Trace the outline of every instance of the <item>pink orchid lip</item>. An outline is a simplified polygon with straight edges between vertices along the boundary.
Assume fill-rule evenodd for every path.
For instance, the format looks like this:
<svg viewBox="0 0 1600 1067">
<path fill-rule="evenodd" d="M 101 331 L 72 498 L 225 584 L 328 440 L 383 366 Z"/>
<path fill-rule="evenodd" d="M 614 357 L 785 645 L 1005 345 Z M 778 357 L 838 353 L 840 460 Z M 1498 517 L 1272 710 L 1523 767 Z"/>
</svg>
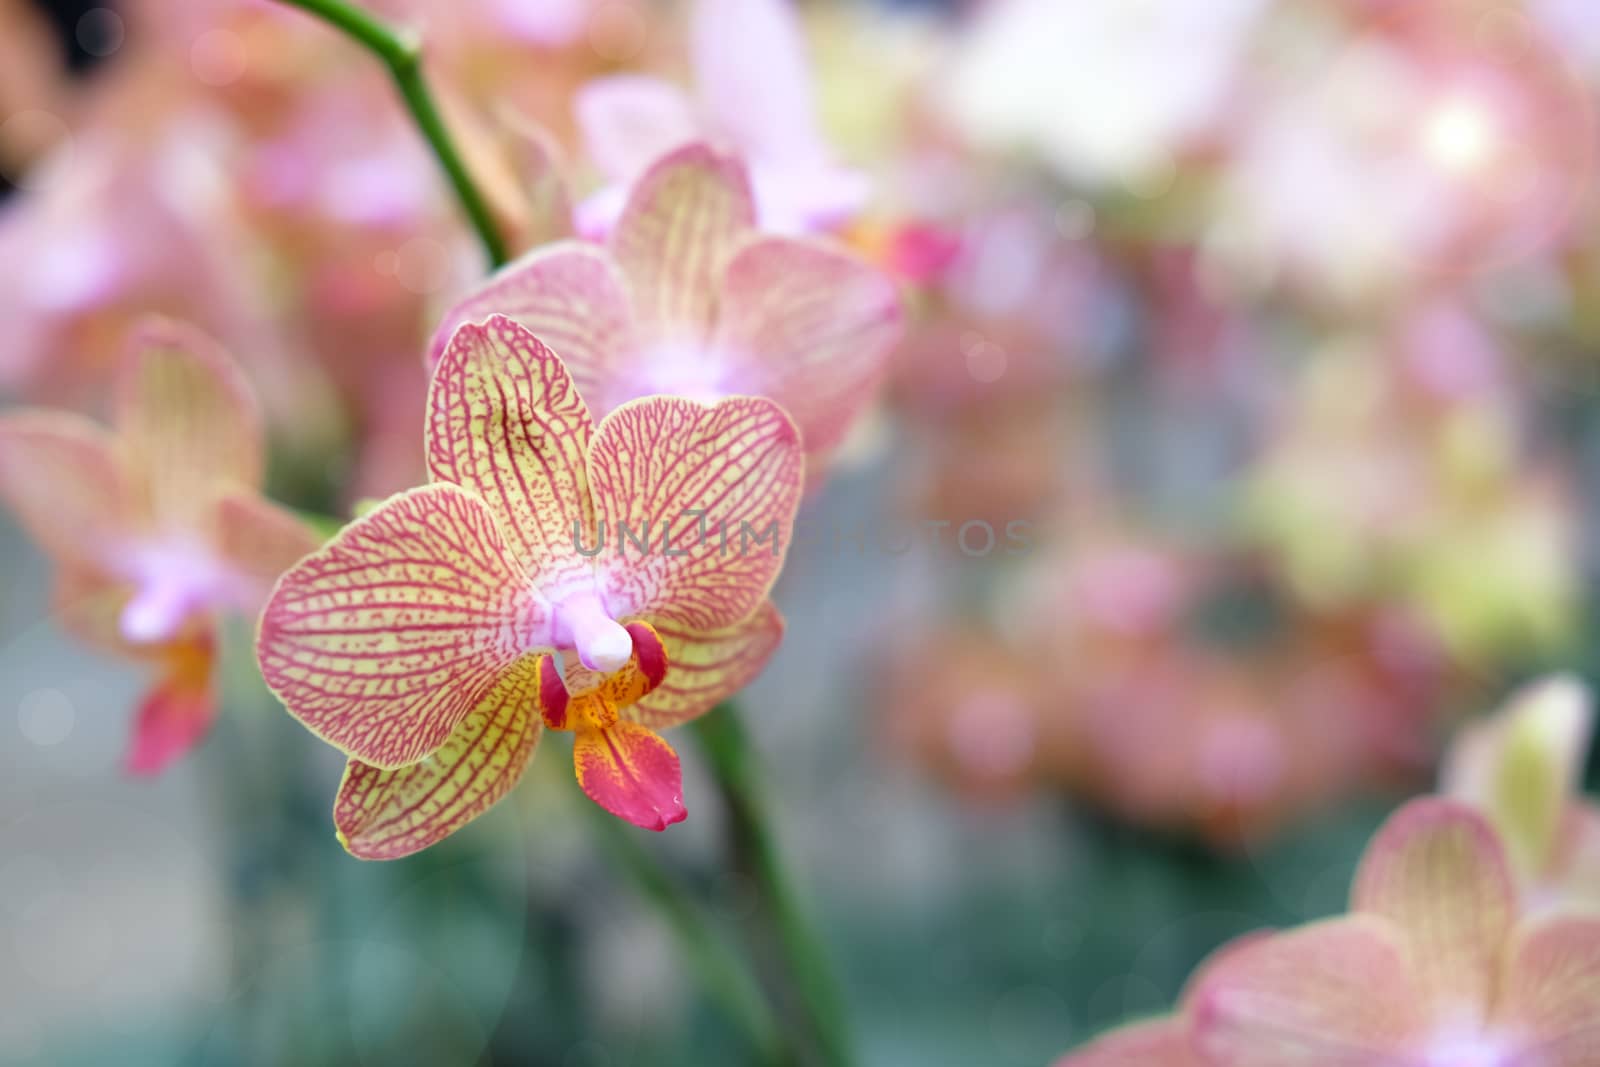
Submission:
<svg viewBox="0 0 1600 1067">
<path fill-rule="evenodd" d="M 558 647 L 575 647 L 583 665 L 589 669 L 608 673 L 619 669 L 629 661 L 633 652 L 632 638 L 624 627 L 615 621 L 605 607 L 596 591 L 584 591 L 566 597 L 555 604 L 553 611 L 554 640 Z"/>
</svg>

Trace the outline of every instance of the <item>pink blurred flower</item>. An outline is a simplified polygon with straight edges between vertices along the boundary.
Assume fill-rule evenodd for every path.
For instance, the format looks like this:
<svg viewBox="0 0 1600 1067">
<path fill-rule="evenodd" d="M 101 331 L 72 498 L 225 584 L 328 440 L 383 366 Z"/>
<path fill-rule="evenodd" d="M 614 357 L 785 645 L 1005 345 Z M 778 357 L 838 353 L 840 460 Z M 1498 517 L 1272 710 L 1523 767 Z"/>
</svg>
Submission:
<svg viewBox="0 0 1600 1067">
<path fill-rule="evenodd" d="M 789 0 L 694 0 L 690 9 L 689 46 L 697 90 L 693 98 L 666 80 L 640 75 L 619 75 L 593 81 L 576 95 L 576 114 L 588 154 L 611 184 L 578 207 L 579 231 L 593 235 L 605 234 L 619 216 L 631 185 L 662 155 L 691 141 L 708 140 L 743 157 L 749 166 L 757 220 L 763 230 L 788 234 L 812 232 L 842 223 L 862 207 L 869 193 L 865 176 L 836 164 L 819 128 L 804 41 Z"/>
<path fill-rule="evenodd" d="M 58 566 L 58 608 L 67 626 L 98 647 L 158 663 L 162 678 L 141 704 L 127 761 L 134 772 L 158 772 L 202 737 L 216 712 L 211 683 L 215 618 L 224 613 L 253 613 L 280 572 L 315 545 L 315 537 L 296 517 L 259 496 L 263 464 L 260 418 L 253 394 L 229 358 L 206 337 L 174 322 L 151 321 L 139 330 L 121 365 L 114 434 L 75 414 L 38 409 L 17 411 L 0 418 L 0 496 Z"/>
<path fill-rule="evenodd" d="M 1591 1067 L 1600 1011 L 1600 918 L 1574 910 L 1533 918 L 1521 915 L 1506 857 L 1493 828 L 1468 806 L 1425 797 L 1397 811 L 1371 842 L 1355 879 L 1350 914 L 1279 933 L 1250 935 L 1219 950 L 1199 971 L 1175 1016 L 1115 1032 L 1058 1061 L 1057 1067 L 1455 1067 Z"/>
<path fill-rule="evenodd" d="M 838 446 L 870 401 L 900 332 L 901 303 L 893 282 L 843 249 L 828 243 L 758 234 L 747 173 L 737 161 L 698 144 L 681 148 L 658 162 L 638 181 L 606 249 L 580 242 L 563 242 L 538 249 L 498 273 L 448 312 L 431 348 L 436 360 L 457 325 L 497 313 L 514 318 L 546 339 L 566 363 L 588 404 L 601 417 L 635 398 L 665 393 L 708 401 L 734 395 L 766 396 L 780 403 L 800 427 L 808 457 L 814 461 Z"/>
</svg>

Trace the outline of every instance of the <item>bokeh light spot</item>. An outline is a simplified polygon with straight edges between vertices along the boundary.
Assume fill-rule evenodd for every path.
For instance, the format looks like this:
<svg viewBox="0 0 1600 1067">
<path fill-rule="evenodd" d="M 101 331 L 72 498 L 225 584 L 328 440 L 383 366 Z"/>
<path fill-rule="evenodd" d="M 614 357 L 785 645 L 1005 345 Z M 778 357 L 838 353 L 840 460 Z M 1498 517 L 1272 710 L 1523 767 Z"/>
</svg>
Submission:
<svg viewBox="0 0 1600 1067">
<path fill-rule="evenodd" d="M 19 727 L 24 737 L 38 747 L 54 747 L 69 738 L 75 723 L 75 709 L 67 695 L 56 689 L 46 688 L 30 692 L 19 702 L 17 714 Z"/>
<path fill-rule="evenodd" d="M 80 48 L 91 56 L 102 57 L 110 56 L 121 48 L 126 36 L 124 22 L 118 14 L 109 8 L 97 7 L 89 10 L 80 17 L 75 28 L 75 38 Z"/>
</svg>

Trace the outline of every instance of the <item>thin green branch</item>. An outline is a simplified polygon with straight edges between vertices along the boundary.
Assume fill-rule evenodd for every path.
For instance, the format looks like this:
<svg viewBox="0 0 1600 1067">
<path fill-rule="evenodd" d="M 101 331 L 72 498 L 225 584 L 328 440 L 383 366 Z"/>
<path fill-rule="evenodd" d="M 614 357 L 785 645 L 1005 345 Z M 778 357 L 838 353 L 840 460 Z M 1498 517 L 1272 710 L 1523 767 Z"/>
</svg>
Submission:
<svg viewBox="0 0 1600 1067">
<path fill-rule="evenodd" d="M 704 987 L 732 1022 L 740 1027 L 765 1064 L 789 1064 L 782 1035 L 755 979 L 690 896 L 636 839 L 636 831 L 583 797 L 576 804 L 591 814 L 597 838 L 669 925 Z"/>
<path fill-rule="evenodd" d="M 808 920 L 773 834 L 764 794 L 758 782 L 759 765 L 735 705 L 727 701 L 692 723 L 696 738 L 705 753 L 727 807 L 735 851 L 750 869 L 772 922 L 804 1019 L 815 1043 L 818 1060 L 833 1067 L 848 1067 L 855 1062 L 843 996 L 821 942 Z"/>
<path fill-rule="evenodd" d="M 278 0 L 324 20 L 367 49 L 384 63 L 413 119 L 445 173 L 455 195 L 480 240 L 492 268 L 498 268 L 508 260 L 507 250 L 486 201 L 482 197 L 446 128 L 423 71 L 421 39 L 415 32 L 397 27 L 344 0 Z"/>
</svg>

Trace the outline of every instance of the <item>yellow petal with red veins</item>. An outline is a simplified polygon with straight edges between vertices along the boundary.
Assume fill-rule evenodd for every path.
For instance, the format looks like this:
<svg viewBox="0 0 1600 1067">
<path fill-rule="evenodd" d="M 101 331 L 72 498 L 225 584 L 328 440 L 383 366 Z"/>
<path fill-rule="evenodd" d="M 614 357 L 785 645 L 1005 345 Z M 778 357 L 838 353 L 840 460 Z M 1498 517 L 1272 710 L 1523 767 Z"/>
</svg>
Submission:
<svg viewBox="0 0 1600 1067">
<path fill-rule="evenodd" d="M 591 566 L 578 544 L 591 544 L 593 519 L 585 463 L 593 429 L 591 416 L 561 361 L 523 326 L 497 314 L 482 325 L 465 324 L 455 332 L 435 372 L 430 393 L 426 435 L 430 475 L 436 481 L 473 489 L 491 509 L 524 573 L 545 589 L 589 577 Z"/>
<path fill-rule="evenodd" d="M 537 660 L 530 656 L 508 671 L 500 683 L 456 728 L 444 743 L 425 760 L 396 770 L 380 770 L 354 759 L 349 762 L 335 803 L 334 819 L 342 845 L 357 858 L 378 860 L 399 858 L 433 845 L 491 808 L 516 785 L 533 757 L 542 728 L 536 709 Z"/>
<path fill-rule="evenodd" d="M 390 770 L 417 762 L 441 746 L 523 655 L 549 646 L 548 616 L 509 550 L 489 508 L 475 495 L 454 485 L 440 484 L 403 492 L 345 528 L 331 542 L 284 574 L 263 611 L 256 650 L 265 680 L 294 716 L 320 737 L 364 763 Z"/>
<path fill-rule="evenodd" d="M 606 603 L 614 617 L 645 617 L 658 624 L 701 631 L 719 630 L 747 618 L 765 598 L 783 563 L 803 487 L 803 459 L 797 430 L 780 407 L 762 398 L 736 397 L 708 406 L 678 397 L 650 397 L 623 405 L 601 422 L 589 454 L 589 481 L 604 540 L 595 561 Z"/>
<path fill-rule="evenodd" d="M 0 497 L 43 550 L 59 562 L 101 572 L 130 528 L 131 492 L 113 438 L 92 421 L 70 413 L 36 410 L 19 412 L 0 418 Z"/>
<path fill-rule="evenodd" d="M 574 760 L 577 779 L 585 793 L 605 810 L 641 828 L 659 831 L 687 817 L 682 798 L 681 769 L 677 755 L 665 741 L 647 727 L 621 719 L 606 729 L 580 724 L 574 739 Z"/>
<path fill-rule="evenodd" d="M 1514 1062 L 1547 1067 L 1593 1067 L 1600 1055 L 1600 919 L 1592 915 L 1565 915 L 1539 920 L 1521 928 L 1511 949 L 1494 1029 L 1516 1035 L 1521 1055 Z"/>
<path fill-rule="evenodd" d="M 1423 995 L 1440 1016 L 1465 1013 L 1480 1015 L 1487 1010 L 1494 987 L 1496 970 L 1516 912 L 1516 892 L 1502 848 L 1485 818 L 1463 803 L 1424 797 L 1401 808 L 1376 834 L 1363 857 L 1352 893 L 1352 909 L 1390 920 L 1406 937 Z"/>
<path fill-rule="evenodd" d="M 1413 1051 L 1423 1042 L 1433 1021 L 1419 995 L 1400 932 L 1382 918 L 1358 915 L 1323 922 L 1248 942 L 1212 964 L 1193 992 L 1188 1007 L 1194 1044 L 1206 1062 L 1237 1067 L 1414 1067 Z"/>
<path fill-rule="evenodd" d="M 637 180 L 611 238 L 611 247 L 631 290 L 642 341 L 706 339 L 717 301 L 721 272 L 738 239 L 754 226 L 754 204 L 746 170 L 735 157 L 721 155 L 705 144 L 691 144 L 664 156 Z"/>
<path fill-rule="evenodd" d="M 116 422 L 130 468 L 140 485 L 150 514 L 164 524 L 202 525 L 209 516 L 215 495 L 230 486 L 253 488 L 261 483 L 263 464 L 261 417 L 253 392 L 230 357 L 216 343 L 190 325 L 155 318 L 142 324 L 135 333 L 119 379 Z"/>
<path fill-rule="evenodd" d="M 758 676 L 782 640 L 784 620 L 770 601 L 764 601 L 749 618 L 719 630 L 703 632 L 663 625 L 657 628 L 669 667 L 660 685 L 622 710 L 622 716 L 658 729 L 690 721 L 746 687 Z"/>
</svg>

